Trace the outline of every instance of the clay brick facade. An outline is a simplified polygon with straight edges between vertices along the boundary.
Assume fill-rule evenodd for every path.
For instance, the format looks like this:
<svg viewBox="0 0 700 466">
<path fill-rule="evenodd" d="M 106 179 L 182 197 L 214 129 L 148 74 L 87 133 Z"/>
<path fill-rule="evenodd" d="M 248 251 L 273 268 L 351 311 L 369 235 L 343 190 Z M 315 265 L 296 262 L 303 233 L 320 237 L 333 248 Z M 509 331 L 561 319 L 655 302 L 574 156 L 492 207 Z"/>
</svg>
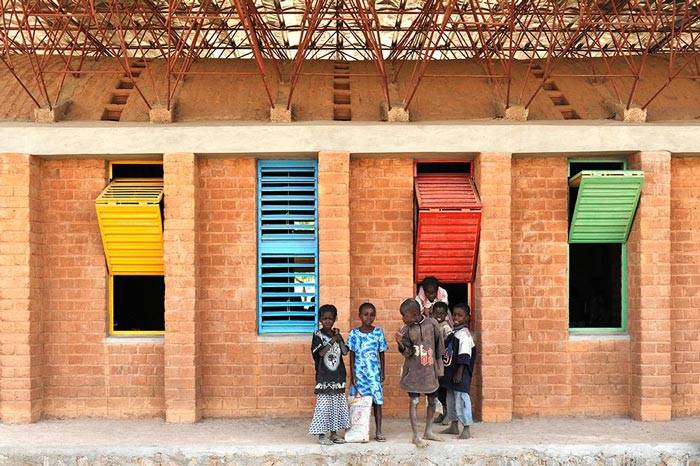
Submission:
<svg viewBox="0 0 700 466">
<path fill-rule="evenodd" d="M 308 416 L 313 408 L 313 373 L 308 336 L 257 334 L 257 284 L 256 169 L 258 156 L 163 154 L 165 190 L 166 335 L 162 338 L 108 337 L 108 277 L 95 211 L 95 199 L 107 183 L 107 155 L 93 158 L 41 158 L 24 154 L 0 154 L 0 414 L 2 422 L 31 422 L 43 417 L 117 417 L 164 416 L 169 422 L 191 422 L 203 417 Z M 628 416 L 649 420 L 700 414 L 700 235 L 698 227 L 700 159 L 656 152 L 626 155 L 630 167 L 645 170 L 645 185 L 628 246 L 628 332 L 622 335 L 570 335 L 568 327 L 568 157 L 491 153 L 470 155 L 483 205 L 480 254 L 475 287 L 475 330 L 481 353 L 473 396 L 478 416 L 487 421 L 507 421 L 514 417 L 559 415 Z M 386 411 L 403 416 L 407 399 L 398 387 L 401 360 L 392 338 L 401 323 L 398 307 L 403 299 L 413 296 L 414 160 L 430 156 L 419 154 L 366 156 L 337 152 L 304 155 L 318 159 L 319 271 L 320 303 L 333 302 L 339 309 L 339 326 L 345 333 L 358 323 L 357 308 L 364 301 L 373 301 L 390 346 L 386 361 Z"/>
</svg>

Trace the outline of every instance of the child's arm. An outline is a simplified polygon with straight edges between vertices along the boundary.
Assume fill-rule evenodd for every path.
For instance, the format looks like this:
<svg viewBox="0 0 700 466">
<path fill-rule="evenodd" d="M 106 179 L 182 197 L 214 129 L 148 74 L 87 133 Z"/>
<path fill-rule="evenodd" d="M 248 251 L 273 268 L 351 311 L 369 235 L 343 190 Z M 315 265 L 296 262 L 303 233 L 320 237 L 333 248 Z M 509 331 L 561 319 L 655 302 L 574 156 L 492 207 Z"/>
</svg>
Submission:
<svg viewBox="0 0 700 466">
<path fill-rule="evenodd" d="M 339 344 L 341 351 L 342 355 L 347 355 L 349 351 L 349 349 L 344 340 L 338 329 L 334 329 L 335 334 L 334 335 L 334 340 Z"/>
<path fill-rule="evenodd" d="M 350 373 L 350 385 L 353 386 L 355 385 L 355 355 L 354 351 L 350 351 L 349 353 L 350 367 L 351 368 Z"/>
<path fill-rule="evenodd" d="M 380 378 L 381 382 L 384 382 L 385 378 L 385 354 L 382 350 L 379 354 L 380 366 L 381 374 Z"/>
</svg>

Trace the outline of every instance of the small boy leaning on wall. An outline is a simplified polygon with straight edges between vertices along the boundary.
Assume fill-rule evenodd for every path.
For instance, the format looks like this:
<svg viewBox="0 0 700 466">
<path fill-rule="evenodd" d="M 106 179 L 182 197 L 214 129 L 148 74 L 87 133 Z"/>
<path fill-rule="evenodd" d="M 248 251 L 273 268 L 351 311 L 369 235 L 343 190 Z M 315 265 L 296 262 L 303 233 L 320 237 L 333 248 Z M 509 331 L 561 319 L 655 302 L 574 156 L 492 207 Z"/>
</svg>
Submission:
<svg viewBox="0 0 700 466">
<path fill-rule="evenodd" d="M 469 393 L 477 352 L 476 346 L 468 327 L 470 315 L 470 309 L 467 304 L 461 303 L 454 306 L 453 311 L 454 327 L 448 336 L 445 343 L 444 366 L 444 376 L 440 381 L 441 387 L 446 389 L 447 407 L 447 419 L 450 423 L 450 427 L 442 432 L 448 434 L 459 435 L 459 439 L 470 439 L 470 427 L 473 423 L 471 399 Z M 460 434 L 459 422 L 464 426 Z"/>
<path fill-rule="evenodd" d="M 430 317 L 423 315 L 420 304 L 415 299 L 407 299 L 399 306 L 404 325 L 395 335 L 399 350 L 405 358 L 400 383 L 401 389 L 407 392 L 410 400 L 409 407 L 409 413 L 413 437 L 413 442 L 419 449 L 428 445 L 424 440 L 443 441 L 432 430 L 439 385 L 439 379 L 443 374 L 443 366 L 444 340 L 437 322 Z M 422 439 L 418 431 L 417 418 L 417 408 L 421 395 L 427 395 L 426 424 Z"/>
</svg>

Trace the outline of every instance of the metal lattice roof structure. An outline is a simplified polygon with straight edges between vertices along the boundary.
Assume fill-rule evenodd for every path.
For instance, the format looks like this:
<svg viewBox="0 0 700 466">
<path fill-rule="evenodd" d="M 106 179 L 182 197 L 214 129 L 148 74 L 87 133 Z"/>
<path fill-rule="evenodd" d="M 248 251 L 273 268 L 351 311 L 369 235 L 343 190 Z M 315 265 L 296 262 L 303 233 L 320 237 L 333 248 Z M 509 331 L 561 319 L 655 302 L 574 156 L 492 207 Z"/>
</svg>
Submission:
<svg viewBox="0 0 700 466">
<path fill-rule="evenodd" d="M 397 73 L 411 72 L 410 85 L 398 103 L 407 109 L 427 70 L 428 63 L 434 60 L 467 59 L 480 62 L 484 74 L 464 76 L 493 79 L 506 89 L 505 106 L 510 105 L 510 88 L 514 61 L 524 61 L 540 70 L 536 75 L 541 82 L 536 93 L 554 73 L 559 59 L 600 58 L 605 66 L 589 72 L 594 75 L 630 79 L 626 104 L 629 108 L 647 56 L 654 54 L 668 56 L 668 83 L 677 78 L 700 77 L 700 0 L 233 0 L 0 0 L 0 59 L 38 106 L 53 106 L 59 101 L 60 89 L 51 96 L 44 79 L 49 70 L 47 57 L 60 56 L 64 65 L 62 75 L 81 75 L 84 60 L 115 57 L 129 77 L 135 58 L 146 64 L 155 60 L 166 60 L 168 108 L 181 82 L 197 59 L 253 59 L 264 85 L 271 105 L 291 105 L 293 92 L 306 60 L 313 59 L 374 61 L 388 107 L 398 105 L 390 87 Z M 32 66 L 32 80 L 15 74 L 14 57 L 29 56 Z M 281 103 L 272 94 L 268 83 L 272 78 L 289 84 L 287 98 Z M 629 74 L 613 73 L 607 61 L 620 58 L 627 60 Z"/>
</svg>

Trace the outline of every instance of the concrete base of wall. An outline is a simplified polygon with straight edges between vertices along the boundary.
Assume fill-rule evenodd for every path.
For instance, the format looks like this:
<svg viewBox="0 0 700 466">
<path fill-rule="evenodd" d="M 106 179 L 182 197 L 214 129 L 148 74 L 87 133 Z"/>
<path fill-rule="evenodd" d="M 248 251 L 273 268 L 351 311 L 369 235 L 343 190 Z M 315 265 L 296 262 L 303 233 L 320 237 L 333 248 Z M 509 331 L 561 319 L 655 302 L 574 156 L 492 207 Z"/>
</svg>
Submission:
<svg viewBox="0 0 700 466">
<path fill-rule="evenodd" d="M 59 121 L 63 118 L 69 107 L 71 103 L 70 101 L 64 101 L 52 108 L 45 107 L 35 108 L 33 114 L 35 123 L 54 123 Z"/>
<path fill-rule="evenodd" d="M 170 123 L 174 122 L 173 111 L 172 107 L 169 109 L 163 106 L 155 106 L 149 110 L 149 119 L 151 123 L 161 124 Z"/>
<path fill-rule="evenodd" d="M 293 118 L 292 117 L 292 113 L 291 109 L 287 109 L 284 105 L 278 105 L 270 108 L 270 121 L 277 123 L 288 123 L 292 122 Z"/>
<path fill-rule="evenodd" d="M 383 121 L 394 122 L 406 122 L 410 121 L 410 114 L 408 110 L 400 106 L 391 106 L 389 109 L 384 102 L 381 106 L 381 115 Z"/>
<path fill-rule="evenodd" d="M 65 421 L 48 421 L 26 426 L 0 426 L 0 465 L 31 464 L 59 464 L 98 465 L 109 464 L 140 465 L 276 465 L 280 466 L 304 464 L 323 465 L 458 465 L 526 464 L 613 465 L 699 464 L 700 448 L 693 433 L 700 431 L 700 419 L 687 419 L 664 423 L 648 424 L 622 419 L 575 419 L 571 418 L 520 420 L 505 424 L 477 424 L 471 427 L 473 439 L 457 440 L 452 436 L 444 436 L 445 442 L 431 442 L 426 449 L 418 449 L 410 443 L 408 420 L 391 418 L 384 421 L 387 443 L 350 444 L 321 447 L 313 436 L 306 434 L 308 419 L 287 419 L 207 420 L 195 425 L 167 425 L 161 420 L 112 421 L 92 419 Z"/>
<path fill-rule="evenodd" d="M 514 105 L 516 106 L 511 106 L 504 109 L 504 119 L 508 121 L 527 121 L 529 114 L 529 109 L 518 105 Z"/>
</svg>

